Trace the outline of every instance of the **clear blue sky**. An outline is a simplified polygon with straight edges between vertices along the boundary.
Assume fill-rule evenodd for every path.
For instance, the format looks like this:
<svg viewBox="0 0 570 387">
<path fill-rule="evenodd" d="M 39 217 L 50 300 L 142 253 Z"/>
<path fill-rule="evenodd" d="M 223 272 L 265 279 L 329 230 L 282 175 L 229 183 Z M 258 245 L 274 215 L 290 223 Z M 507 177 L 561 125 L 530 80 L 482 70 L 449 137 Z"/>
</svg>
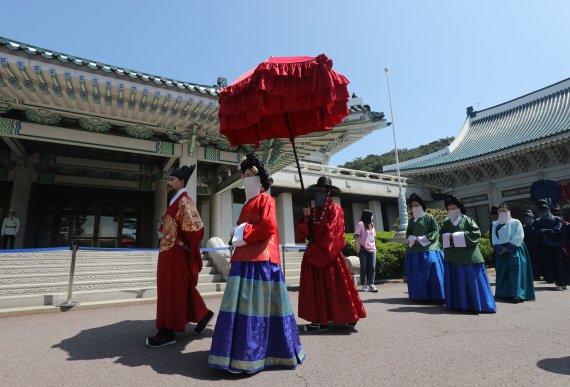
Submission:
<svg viewBox="0 0 570 387">
<path fill-rule="evenodd" d="M 465 117 L 465 108 L 472 105 L 477 110 L 495 105 L 570 77 L 570 1 L 562 0 L 427 1 L 423 0 L 392 1 L 372 0 L 296 0 L 278 1 L 263 0 L 181 1 L 133 1 L 23 0 L 2 3 L 1 36 L 82 57 L 185 81 L 213 85 L 219 75 L 231 81 L 269 56 L 316 55 L 323 52 L 333 59 L 335 69 L 351 79 L 350 91 L 362 97 L 373 110 L 384 112 L 391 122 L 384 69 L 389 66 L 398 148 L 412 148 L 443 137 L 457 135 Z M 392 131 L 384 129 L 376 132 L 334 156 L 330 163 L 335 165 L 371 154 L 379 154 L 393 149 Z"/>
</svg>

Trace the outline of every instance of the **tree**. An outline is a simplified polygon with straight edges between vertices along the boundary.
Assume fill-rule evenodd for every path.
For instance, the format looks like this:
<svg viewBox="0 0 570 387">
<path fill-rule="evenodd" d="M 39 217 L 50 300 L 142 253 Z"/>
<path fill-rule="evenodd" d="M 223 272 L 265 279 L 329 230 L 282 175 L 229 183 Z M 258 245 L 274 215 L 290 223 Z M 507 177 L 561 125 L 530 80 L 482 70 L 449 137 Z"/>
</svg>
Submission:
<svg viewBox="0 0 570 387">
<path fill-rule="evenodd" d="M 345 168 L 366 171 L 368 172 L 383 173 L 383 166 L 395 163 L 395 158 L 393 150 L 379 155 L 370 154 L 364 158 L 358 157 L 352 161 L 351 161 L 339 166 Z M 445 148 L 453 141 L 454 137 L 446 137 L 418 147 L 410 149 L 399 149 L 398 152 L 399 160 L 404 161 L 429 154 Z"/>
</svg>

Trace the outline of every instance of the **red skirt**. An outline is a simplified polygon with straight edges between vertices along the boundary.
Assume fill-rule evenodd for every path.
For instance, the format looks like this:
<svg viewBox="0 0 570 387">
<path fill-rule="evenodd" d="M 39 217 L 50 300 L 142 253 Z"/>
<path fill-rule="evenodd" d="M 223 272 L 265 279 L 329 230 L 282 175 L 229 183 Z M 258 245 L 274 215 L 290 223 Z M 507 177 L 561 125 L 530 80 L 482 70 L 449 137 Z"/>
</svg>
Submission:
<svg viewBox="0 0 570 387">
<path fill-rule="evenodd" d="M 329 265 L 323 268 L 319 268 L 303 260 L 301 271 L 299 294 L 299 317 L 311 322 L 326 324 L 330 322 L 337 324 L 355 323 L 361 318 L 366 317 L 366 312 L 346 263 L 343 255 L 339 254 Z"/>
</svg>

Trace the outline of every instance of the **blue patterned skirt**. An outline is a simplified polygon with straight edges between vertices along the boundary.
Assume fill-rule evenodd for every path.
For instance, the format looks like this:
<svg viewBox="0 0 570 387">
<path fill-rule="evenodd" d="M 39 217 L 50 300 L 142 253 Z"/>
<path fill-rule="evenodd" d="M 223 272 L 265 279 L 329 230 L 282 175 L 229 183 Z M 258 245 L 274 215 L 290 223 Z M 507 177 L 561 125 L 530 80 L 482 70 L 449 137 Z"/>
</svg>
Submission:
<svg viewBox="0 0 570 387">
<path fill-rule="evenodd" d="M 460 265 L 454 265 L 450 262 L 445 261 L 444 264 L 445 272 L 444 276 L 445 292 L 445 300 L 447 308 L 452 309 L 488 313 L 496 313 L 496 306 L 492 291 L 486 270 L 483 263 Z"/>
<path fill-rule="evenodd" d="M 214 331 L 208 362 L 209 366 L 234 372 L 244 372 L 253 373 L 269 368 L 296 368 L 306 357 L 301 345 L 296 321 L 280 266 L 266 261 L 264 262 L 232 262 L 228 279 Z"/>
<path fill-rule="evenodd" d="M 408 253 L 405 258 L 405 268 L 409 299 L 413 300 L 428 301 L 444 301 L 444 276 L 443 255 L 442 251 L 429 251 Z"/>
</svg>

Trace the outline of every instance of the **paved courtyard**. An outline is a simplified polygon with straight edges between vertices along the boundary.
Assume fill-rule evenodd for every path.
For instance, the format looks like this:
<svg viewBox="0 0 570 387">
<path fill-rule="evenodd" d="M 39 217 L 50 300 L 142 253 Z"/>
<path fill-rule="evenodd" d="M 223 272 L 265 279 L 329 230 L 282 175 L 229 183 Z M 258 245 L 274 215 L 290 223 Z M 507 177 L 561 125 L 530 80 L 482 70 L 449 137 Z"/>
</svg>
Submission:
<svg viewBox="0 0 570 387">
<path fill-rule="evenodd" d="M 159 349 L 147 349 L 143 339 L 154 332 L 154 304 L 148 304 L 72 310 L 67 312 L 1 317 L 2 349 L 0 353 L 0 386 L 84 386 L 217 385 L 342 386 L 465 385 L 570 385 L 570 292 L 553 292 L 550 285 L 537 282 L 537 301 L 520 304 L 498 303 L 498 314 L 474 315 L 454 313 L 438 306 L 409 304 L 405 284 L 399 283 L 379 285 L 380 293 L 361 293 L 369 317 L 358 323 L 356 331 L 339 328 L 316 334 L 302 334 L 301 341 L 309 357 L 295 370 L 266 371 L 253 375 L 236 375 L 209 369 L 206 364 L 212 335 L 213 324 L 200 336 L 193 336 L 191 326 L 175 345 Z M 220 298 L 206 300 L 211 310 L 218 311 Z M 293 291 L 289 293 L 296 309 L 298 292 Z"/>
</svg>

